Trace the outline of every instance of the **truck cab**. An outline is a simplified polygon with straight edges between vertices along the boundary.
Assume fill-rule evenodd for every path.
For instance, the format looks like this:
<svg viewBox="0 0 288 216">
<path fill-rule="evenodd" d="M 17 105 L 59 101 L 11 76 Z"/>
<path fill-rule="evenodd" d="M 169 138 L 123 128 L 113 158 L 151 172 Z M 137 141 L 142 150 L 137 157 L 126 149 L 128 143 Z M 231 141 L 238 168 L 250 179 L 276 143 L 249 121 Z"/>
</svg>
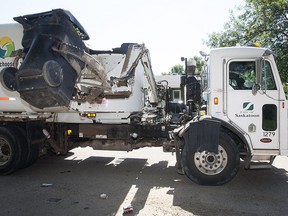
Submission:
<svg viewBox="0 0 288 216">
<path fill-rule="evenodd" d="M 245 160 L 245 169 L 254 168 L 265 168 L 270 167 L 274 159 L 278 155 L 287 155 L 288 146 L 287 141 L 287 104 L 285 95 L 281 81 L 272 52 L 268 49 L 256 47 L 225 47 L 211 50 L 210 54 L 205 56 L 207 61 L 206 67 L 202 75 L 202 80 L 203 98 L 207 106 L 206 115 L 201 117 L 196 118 L 184 126 L 182 130 L 179 134 L 184 139 L 184 147 L 182 151 L 182 161 L 184 166 L 184 170 L 188 177 L 196 182 L 206 184 L 220 184 L 228 181 L 237 173 L 240 159 Z M 210 140 L 205 136 L 211 136 Z M 228 172 L 227 167 L 231 167 Z M 226 144 L 222 145 L 221 142 Z"/>
<path fill-rule="evenodd" d="M 208 79 L 205 91 L 208 97 L 207 104 L 207 114 L 232 126 L 236 131 L 244 136 L 246 144 L 249 149 L 250 153 L 255 159 L 258 154 L 267 159 L 272 155 L 284 154 L 287 155 L 287 109 L 286 98 L 276 65 L 271 51 L 264 48 L 248 47 L 235 47 L 233 48 L 222 48 L 211 51 L 208 63 Z"/>
</svg>

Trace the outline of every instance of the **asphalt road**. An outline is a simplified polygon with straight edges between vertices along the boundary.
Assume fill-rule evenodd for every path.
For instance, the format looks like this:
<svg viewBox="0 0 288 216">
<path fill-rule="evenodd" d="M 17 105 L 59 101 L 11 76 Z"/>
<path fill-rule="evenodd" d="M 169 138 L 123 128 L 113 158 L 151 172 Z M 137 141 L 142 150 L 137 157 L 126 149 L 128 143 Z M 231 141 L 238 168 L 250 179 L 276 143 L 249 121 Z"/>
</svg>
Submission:
<svg viewBox="0 0 288 216">
<path fill-rule="evenodd" d="M 66 156 L 55 156 L 49 155 L 42 157 L 34 164 L 9 176 L 0 176 L 0 216 L 7 216 L 46 216 L 51 215 L 55 216 L 62 215 L 76 216 L 89 215 L 94 216 L 123 215 L 123 208 L 132 205 L 134 211 L 128 215 L 139 215 L 143 216 L 158 215 L 175 215 L 228 216 L 237 215 L 246 216 L 262 215 L 260 216 L 288 215 L 288 157 L 277 157 L 272 169 L 247 171 L 243 169 L 243 163 L 237 176 L 228 184 L 221 186 L 200 186 L 190 181 L 186 176 L 178 175 L 175 166 L 175 156 L 170 153 L 163 153 L 161 148 L 146 148 L 130 152 L 95 151 L 88 148 L 77 148 Z M 103 199 L 104 193 L 108 197 Z"/>
</svg>

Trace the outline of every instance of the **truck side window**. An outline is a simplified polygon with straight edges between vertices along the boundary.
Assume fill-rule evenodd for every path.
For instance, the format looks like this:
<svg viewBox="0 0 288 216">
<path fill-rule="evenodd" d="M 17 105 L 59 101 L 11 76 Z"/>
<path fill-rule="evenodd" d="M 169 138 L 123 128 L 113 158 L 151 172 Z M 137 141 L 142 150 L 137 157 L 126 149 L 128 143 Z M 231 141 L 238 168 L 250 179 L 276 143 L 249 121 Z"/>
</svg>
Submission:
<svg viewBox="0 0 288 216">
<path fill-rule="evenodd" d="M 262 69 L 261 89 L 266 90 L 275 90 L 277 89 L 276 86 L 273 75 L 270 63 L 268 61 L 264 61 L 263 70 Z"/>
<path fill-rule="evenodd" d="M 238 90 L 251 90 L 254 83 L 255 83 L 256 79 L 256 70 L 255 61 L 234 61 L 229 64 L 229 84 L 233 89 Z"/>
<path fill-rule="evenodd" d="M 265 104 L 264 106 L 263 104 L 262 111 L 263 116 L 262 123 L 262 127 L 264 131 L 275 131 L 277 128 L 277 109 L 276 105 L 272 104 Z"/>
</svg>

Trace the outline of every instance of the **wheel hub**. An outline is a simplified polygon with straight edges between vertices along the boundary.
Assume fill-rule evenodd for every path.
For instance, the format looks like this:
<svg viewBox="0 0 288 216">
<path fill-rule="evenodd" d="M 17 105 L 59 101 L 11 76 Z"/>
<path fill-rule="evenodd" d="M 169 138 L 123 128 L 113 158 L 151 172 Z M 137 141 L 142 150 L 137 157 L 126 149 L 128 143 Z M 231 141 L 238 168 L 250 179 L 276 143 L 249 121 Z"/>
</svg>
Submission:
<svg viewBox="0 0 288 216">
<path fill-rule="evenodd" d="M 6 164 L 9 160 L 11 155 L 11 148 L 9 144 L 6 139 L 5 139 L 1 137 L 0 138 L 0 166 L 2 166 Z"/>
<path fill-rule="evenodd" d="M 226 167 L 227 163 L 227 154 L 223 147 L 219 145 L 218 153 L 216 154 L 212 152 L 204 151 L 200 152 L 196 152 L 194 156 L 194 161 L 196 166 L 198 170 L 206 175 L 215 175 L 221 172 Z"/>
</svg>

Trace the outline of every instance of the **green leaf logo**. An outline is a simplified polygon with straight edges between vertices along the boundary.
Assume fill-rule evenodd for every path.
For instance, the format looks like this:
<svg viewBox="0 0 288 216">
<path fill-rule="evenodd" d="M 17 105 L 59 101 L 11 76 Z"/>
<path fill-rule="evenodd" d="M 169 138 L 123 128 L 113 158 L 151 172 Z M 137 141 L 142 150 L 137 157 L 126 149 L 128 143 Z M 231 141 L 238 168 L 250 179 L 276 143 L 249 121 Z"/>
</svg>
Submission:
<svg viewBox="0 0 288 216">
<path fill-rule="evenodd" d="M 243 105 L 243 110 L 247 111 L 251 111 L 254 110 L 254 104 L 250 102 L 244 102 Z"/>
</svg>

